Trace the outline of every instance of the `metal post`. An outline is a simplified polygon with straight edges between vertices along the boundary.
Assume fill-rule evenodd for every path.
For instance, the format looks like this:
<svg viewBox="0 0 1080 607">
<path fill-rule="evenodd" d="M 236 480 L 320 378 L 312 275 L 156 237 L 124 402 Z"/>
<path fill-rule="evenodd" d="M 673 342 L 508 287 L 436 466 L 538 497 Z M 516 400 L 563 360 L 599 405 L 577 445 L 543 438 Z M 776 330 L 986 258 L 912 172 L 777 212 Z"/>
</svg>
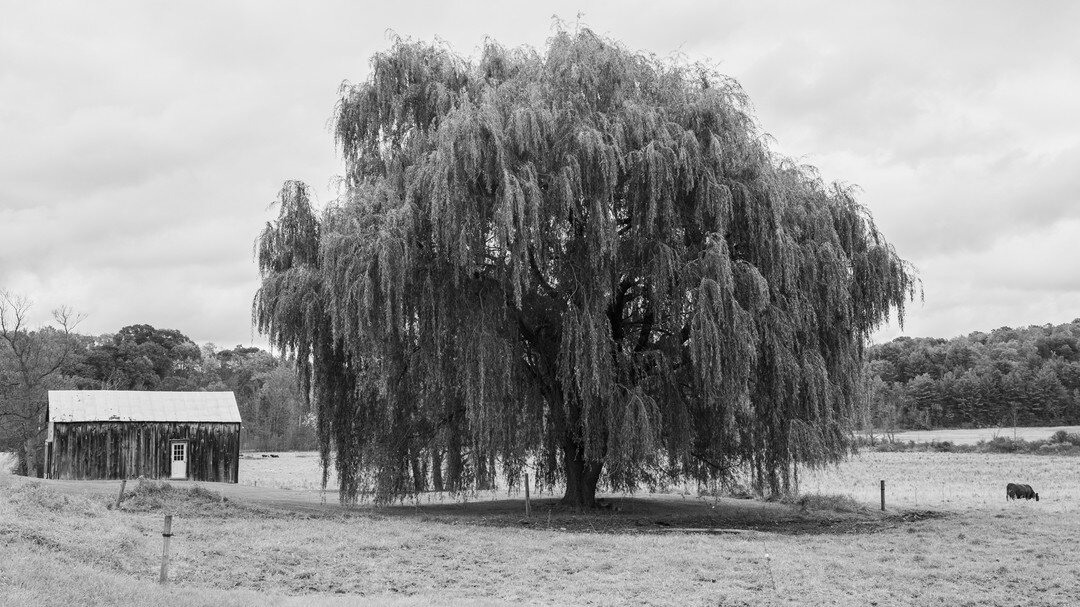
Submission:
<svg viewBox="0 0 1080 607">
<path fill-rule="evenodd" d="M 880 495 L 881 511 L 885 511 L 885 481 L 881 479 L 880 484 Z"/>
</svg>

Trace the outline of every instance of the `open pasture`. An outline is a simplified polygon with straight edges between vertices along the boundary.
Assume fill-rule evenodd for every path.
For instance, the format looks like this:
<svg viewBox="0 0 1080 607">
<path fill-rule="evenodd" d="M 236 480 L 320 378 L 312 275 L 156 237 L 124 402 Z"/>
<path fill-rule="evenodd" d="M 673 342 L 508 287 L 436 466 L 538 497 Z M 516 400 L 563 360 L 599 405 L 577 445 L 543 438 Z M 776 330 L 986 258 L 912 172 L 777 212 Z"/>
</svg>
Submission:
<svg viewBox="0 0 1080 607">
<path fill-rule="evenodd" d="M 1080 542 L 1076 457 L 929 453 L 865 453 L 834 469 L 803 474 L 803 492 L 853 495 L 866 508 L 842 513 L 849 501 L 830 497 L 808 502 L 826 509 L 815 511 L 782 504 L 698 496 L 689 486 L 682 494 L 610 496 L 620 511 L 583 514 L 548 507 L 549 497 L 539 500 L 532 519 L 525 521 L 519 500 L 493 494 L 462 505 L 447 497 L 391 507 L 296 511 L 239 498 L 222 502 L 204 492 L 183 500 L 175 490 L 159 505 L 133 499 L 118 511 L 107 508 L 116 488 L 107 483 L 99 490 L 68 492 L 75 482 L 35 481 L 0 475 L 0 605 L 104 604 L 341 605 L 349 604 L 764 605 L 1062 605 L 1080 602 L 1080 563 L 1073 548 Z M 245 459 L 240 476 L 281 475 L 286 468 L 318 471 L 317 457 L 282 457 Z M 163 589 L 155 584 L 161 549 L 161 516 L 175 511 L 171 583 Z M 1039 502 L 1005 502 L 1004 485 L 1009 479 L 1032 483 L 1044 498 Z M 877 480 L 889 482 L 889 513 L 877 512 Z M 929 486 L 918 498 L 905 496 L 907 487 Z M 228 491 L 228 486 L 203 484 L 204 489 Z M 707 525 L 713 533 L 690 532 Z M 239 487 L 253 497 L 255 487 Z"/>
<path fill-rule="evenodd" d="M 1040 509 L 1044 512 L 1080 512 L 1080 458 L 1064 456 L 922 452 L 878 452 L 866 451 L 853 456 L 838 466 L 800 472 L 801 493 L 846 495 L 872 508 L 878 508 L 880 499 L 880 481 L 885 479 L 887 509 L 931 508 L 961 511 L 972 508 L 997 508 L 1006 506 L 1005 487 L 1010 481 L 1031 484 L 1040 494 Z M 240 462 L 240 484 L 303 491 L 318 490 L 322 471 L 317 454 L 312 452 L 280 452 L 276 458 L 264 457 L 257 453 L 247 454 Z M 458 496 L 447 494 L 426 493 L 416 501 L 421 504 L 454 504 L 463 501 L 489 501 L 524 498 L 523 491 L 518 487 L 509 492 L 504 489 Z M 679 495 L 696 498 L 703 492 L 695 485 L 689 484 L 674 488 Z M 326 501 L 336 501 L 336 478 L 331 470 Z M 606 494 L 611 499 L 627 498 L 629 494 Z M 533 497 L 552 497 L 549 493 L 539 494 L 534 490 Z M 648 493 L 638 492 L 635 497 L 646 497 Z"/>
<path fill-rule="evenodd" d="M 305 452 L 245 452 L 240 455 L 238 484 L 296 490 L 316 490 L 321 488 L 322 469 L 318 453 L 313 451 Z M 327 484 L 327 489 L 336 489 L 338 482 L 332 465 Z"/>
<path fill-rule="evenodd" d="M 962 513 L 972 509 L 998 510 L 1017 507 L 1007 503 L 1005 486 L 1010 482 L 1031 484 L 1040 495 L 1038 512 L 1080 516 L 1080 458 L 1064 456 L 922 452 L 865 452 L 854 456 L 839 466 L 804 472 L 801 479 L 801 491 L 845 494 L 874 507 L 879 504 L 880 480 L 886 480 L 886 508 L 928 508 L 949 510 Z"/>
</svg>

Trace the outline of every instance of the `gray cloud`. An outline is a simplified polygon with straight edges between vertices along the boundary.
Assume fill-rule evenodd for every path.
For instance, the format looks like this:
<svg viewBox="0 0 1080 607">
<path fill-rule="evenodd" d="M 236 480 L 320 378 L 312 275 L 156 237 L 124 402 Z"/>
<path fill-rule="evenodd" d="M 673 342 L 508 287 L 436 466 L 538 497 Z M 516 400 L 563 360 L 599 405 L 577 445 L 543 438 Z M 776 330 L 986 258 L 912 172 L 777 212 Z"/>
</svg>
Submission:
<svg viewBox="0 0 1080 607">
<path fill-rule="evenodd" d="M 911 307 L 907 330 L 945 335 L 1002 324 L 1055 322 L 1080 315 L 1075 262 L 1066 261 L 1080 207 L 1080 123 L 1074 113 L 1080 99 L 1080 51 L 1073 29 L 1080 11 L 1073 3 L 959 2 L 706 3 L 675 0 L 668 2 L 558 2 L 542 4 L 399 2 L 372 7 L 343 1 L 296 7 L 263 3 L 7 3 L 0 30 L 0 287 L 29 292 L 42 310 L 66 302 L 90 314 L 82 330 L 105 333 L 138 321 L 179 329 L 198 340 L 230 345 L 252 341 L 248 316 L 257 280 L 251 247 L 283 179 L 306 180 L 323 202 L 333 195 L 326 183 L 340 169 L 326 125 L 341 81 L 364 79 L 370 55 L 389 46 L 387 30 L 426 41 L 438 36 L 463 55 L 474 52 L 488 35 L 507 45 L 543 46 L 554 13 L 572 24 L 581 10 L 585 24 L 635 49 L 711 62 L 742 82 L 779 150 L 820 167 L 824 177 L 859 184 L 884 234 L 923 271 L 928 303 Z"/>
</svg>

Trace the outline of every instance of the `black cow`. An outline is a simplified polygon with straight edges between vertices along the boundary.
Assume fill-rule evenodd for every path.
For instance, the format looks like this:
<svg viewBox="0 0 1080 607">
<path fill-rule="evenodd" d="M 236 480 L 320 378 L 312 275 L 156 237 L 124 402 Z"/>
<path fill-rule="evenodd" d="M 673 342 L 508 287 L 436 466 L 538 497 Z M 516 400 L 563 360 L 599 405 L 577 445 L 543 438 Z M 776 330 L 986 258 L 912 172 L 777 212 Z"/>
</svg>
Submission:
<svg viewBox="0 0 1080 607">
<path fill-rule="evenodd" d="M 1030 485 L 1009 483 L 1007 486 L 1007 499 L 1027 499 L 1029 500 L 1033 498 L 1037 501 L 1039 501 L 1039 496 Z"/>
</svg>

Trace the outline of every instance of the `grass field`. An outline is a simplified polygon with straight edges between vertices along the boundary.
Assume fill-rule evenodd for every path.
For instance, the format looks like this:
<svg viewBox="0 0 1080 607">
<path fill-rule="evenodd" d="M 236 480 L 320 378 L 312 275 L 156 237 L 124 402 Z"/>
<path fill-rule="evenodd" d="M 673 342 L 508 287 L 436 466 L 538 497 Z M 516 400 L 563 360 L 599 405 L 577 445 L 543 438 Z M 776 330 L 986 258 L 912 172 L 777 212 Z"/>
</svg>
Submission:
<svg viewBox="0 0 1080 607">
<path fill-rule="evenodd" d="M 867 452 L 854 456 L 841 466 L 803 474 L 802 491 L 843 493 L 867 504 L 879 504 L 880 480 L 886 480 L 886 505 L 901 508 L 941 508 L 962 511 L 975 508 L 998 509 L 1013 507 L 1006 503 L 1005 487 L 1008 482 L 1020 482 L 1032 485 L 1040 494 L 1039 511 L 1080 517 L 1080 458 L 1015 454 L 944 453 L 924 452 L 890 453 Z"/>
<path fill-rule="evenodd" d="M 234 500 L 222 503 L 213 492 L 153 491 L 129 497 L 119 512 L 106 507 L 116 494 L 67 495 L 60 484 L 0 476 L 0 605 L 353 605 L 500 604 L 621 605 L 1064 605 L 1080 603 L 1080 562 L 1075 548 L 1080 540 L 1078 457 L 936 453 L 866 453 L 837 468 L 804 475 L 803 492 L 850 495 L 866 505 L 852 509 L 851 499 L 832 497 L 806 500 L 807 509 L 775 503 L 681 495 L 610 496 L 620 511 L 584 515 L 549 507 L 552 500 L 539 499 L 532 519 L 525 521 L 519 500 L 484 498 L 465 505 L 445 500 L 385 508 L 327 509 L 322 513 L 298 512 Z M 243 460 L 241 476 L 261 485 L 293 476 L 301 482 L 293 490 L 310 489 L 307 470 L 318 470 L 317 459 L 306 453 Z M 160 558 L 162 513 L 175 511 L 171 583 L 162 589 L 155 582 Z M 1011 480 L 1030 483 L 1041 493 L 1041 502 L 1006 502 L 1003 485 Z M 877 512 L 877 482 L 886 478 L 890 511 Z"/>
<path fill-rule="evenodd" d="M 904 442 L 910 441 L 919 442 L 942 442 L 947 441 L 957 444 L 973 445 L 981 441 L 989 441 L 997 437 L 1014 438 L 1029 441 L 1049 439 L 1054 432 L 1061 430 L 1071 433 L 1080 433 L 1080 426 L 1058 426 L 1054 427 L 1005 427 L 974 429 L 961 429 L 927 430 L 898 432 L 893 435 L 894 440 Z M 880 432 L 876 432 L 875 437 L 879 439 L 886 435 Z"/>
<path fill-rule="evenodd" d="M 240 484 L 298 490 L 320 490 L 322 470 L 319 457 L 317 452 L 280 452 L 268 453 L 248 452 L 241 455 L 238 477 Z M 327 488 L 337 488 L 337 479 L 331 467 Z"/>
<path fill-rule="evenodd" d="M 993 506 L 1005 500 L 1005 485 L 1010 482 L 1030 483 L 1040 494 L 1044 509 L 1080 512 L 1080 458 L 1016 454 L 939 453 L 935 452 L 882 453 L 866 451 L 852 457 L 841 466 L 803 472 L 801 482 L 802 492 L 848 495 L 863 503 L 876 506 L 880 501 L 880 481 L 885 479 L 887 505 L 902 508 L 968 508 Z M 320 487 L 321 469 L 317 454 L 309 452 L 281 452 L 274 458 L 263 458 L 258 452 L 241 459 L 239 475 L 241 484 L 296 490 L 316 490 Z M 505 490 L 470 494 L 469 501 L 490 501 L 511 498 L 524 499 L 519 487 L 509 494 Z M 420 500 L 421 504 L 456 503 L 461 497 L 443 494 L 427 493 Z M 336 479 L 331 472 L 326 500 L 335 501 Z M 694 484 L 678 488 L 682 494 L 698 495 L 699 491 Z"/>
</svg>

